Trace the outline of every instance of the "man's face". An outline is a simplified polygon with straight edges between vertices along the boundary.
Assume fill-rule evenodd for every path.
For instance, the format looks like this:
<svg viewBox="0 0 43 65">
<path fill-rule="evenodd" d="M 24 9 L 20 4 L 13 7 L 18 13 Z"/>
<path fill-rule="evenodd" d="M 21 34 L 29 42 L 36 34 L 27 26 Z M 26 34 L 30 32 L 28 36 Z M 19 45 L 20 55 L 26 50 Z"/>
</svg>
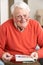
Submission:
<svg viewBox="0 0 43 65">
<path fill-rule="evenodd" d="M 29 20 L 28 22 L 29 16 L 29 15 L 28 11 L 20 8 L 16 7 L 13 15 L 13 20 L 14 18 L 17 25 L 18 26 L 22 28 L 26 28 L 26 25 L 27 27 Z"/>
</svg>

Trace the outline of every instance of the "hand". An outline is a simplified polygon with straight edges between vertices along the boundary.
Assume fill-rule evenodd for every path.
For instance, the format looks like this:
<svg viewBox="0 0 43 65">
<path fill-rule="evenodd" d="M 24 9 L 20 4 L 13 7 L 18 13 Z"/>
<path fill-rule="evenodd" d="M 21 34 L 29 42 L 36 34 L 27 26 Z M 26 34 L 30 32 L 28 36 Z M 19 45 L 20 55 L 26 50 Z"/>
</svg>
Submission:
<svg viewBox="0 0 43 65">
<path fill-rule="evenodd" d="M 12 55 L 7 52 L 3 54 L 2 59 L 5 63 L 6 62 L 10 61 L 13 57 L 13 55 Z"/>
<path fill-rule="evenodd" d="M 38 53 L 37 52 L 33 52 L 32 54 L 31 52 L 31 57 L 36 60 L 38 59 Z"/>
</svg>

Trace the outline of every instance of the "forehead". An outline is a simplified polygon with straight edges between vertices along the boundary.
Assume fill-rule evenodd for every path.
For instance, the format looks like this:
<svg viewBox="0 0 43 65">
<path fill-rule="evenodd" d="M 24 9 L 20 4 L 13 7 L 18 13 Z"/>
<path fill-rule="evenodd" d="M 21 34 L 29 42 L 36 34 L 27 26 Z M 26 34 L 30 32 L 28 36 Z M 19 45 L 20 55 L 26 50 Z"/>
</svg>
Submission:
<svg viewBox="0 0 43 65">
<path fill-rule="evenodd" d="M 17 14 L 26 14 L 27 16 L 28 12 L 26 9 L 24 9 L 16 7 L 14 11 L 15 16 Z"/>
</svg>

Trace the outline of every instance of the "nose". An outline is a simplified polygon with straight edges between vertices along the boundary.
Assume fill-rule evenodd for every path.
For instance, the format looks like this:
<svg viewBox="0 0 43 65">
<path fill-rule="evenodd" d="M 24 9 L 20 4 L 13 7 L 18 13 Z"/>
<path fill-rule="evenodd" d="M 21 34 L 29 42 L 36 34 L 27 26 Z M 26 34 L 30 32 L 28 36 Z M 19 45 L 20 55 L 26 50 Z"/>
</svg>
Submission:
<svg viewBox="0 0 43 65">
<path fill-rule="evenodd" d="M 22 22 L 26 22 L 26 18 L 25 20 L 24 16 L 22 16 L 21 19 Z"/>
</svg>

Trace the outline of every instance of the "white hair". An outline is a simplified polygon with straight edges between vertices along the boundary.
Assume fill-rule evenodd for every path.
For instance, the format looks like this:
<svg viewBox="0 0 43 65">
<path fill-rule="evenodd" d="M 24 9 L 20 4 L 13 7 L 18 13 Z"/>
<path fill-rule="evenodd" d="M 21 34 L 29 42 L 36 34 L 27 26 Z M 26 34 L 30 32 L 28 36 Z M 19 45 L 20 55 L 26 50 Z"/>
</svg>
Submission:
<svg viewBox="0 0 43 65">
<path fill-rule="evenodd" d="M 13 14 L 15 8 L 18 7 L 24 9 L 26 9 L 29 13 L 30 11 L 30 9 L 28 5 L 24 2 L 20 1 L 21 2 L 17 2 L 12 5 L 10 9 L 11 10 L 11 14 Z"/>
</svg>

